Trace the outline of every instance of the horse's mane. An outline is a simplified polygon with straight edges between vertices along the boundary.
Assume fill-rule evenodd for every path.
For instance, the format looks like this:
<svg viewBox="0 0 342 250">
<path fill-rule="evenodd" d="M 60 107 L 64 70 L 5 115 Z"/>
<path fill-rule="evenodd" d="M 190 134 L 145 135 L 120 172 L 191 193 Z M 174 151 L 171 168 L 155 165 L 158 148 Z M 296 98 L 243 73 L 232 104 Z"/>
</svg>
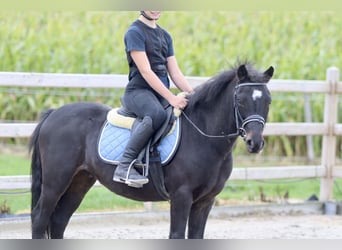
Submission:
<svg viewBox="0 0 342 250">
<path fill-rule="evenodd" d="M 211 101 L 216 99 L 218 95 L 224 91 L 230 83 L 234 80 L 236 76 L 236 72 L 234 70 L 230 70 L 228 71 L 226 70 L 211 78 L 204 83 L 197 87 L 189 100 L 188 106 L 190 109 L 195 106 L 199 103 L 210 103 Z"/>
<path fill-rule="evenodd" d="M 252 63 L 247 61 L 245 62 L 239 62 L 234 66 L 232 66 L 230 70 L 225 70 L 216 75 L 212 77 L 202 84 L 195 89 L 193 94 L 190 96 L 189 101 L 187 108 L 192 109 L 196 106 L 201 103 L 210 103 L 211 101 L 216 99 L 219 95 L 223 93 L 228 86 L 232 83 L 236 84 L 237 78 L 237 70 L 240 65 L 245 64 L 248 69 L 252 68 Z"/>
<path fill-rule="evenodd" d="M 233 66 L 232 66 L 230 70 L 225 70 L 209 79 L 194 90 L 194 93 L 189 96 L 189 102 L 186 108 L 192 109 L 196 106 L 200 104 L 206 104 L 210 103 L 217 98 L 220 94 L 225 93 L 227 87 L 231 84 L 236 84 L 238 80 L 237 75 L 237 71 L 240 66 L 244 64 L 248 71 L 248 75 L 249 81 L 254 82 L 265 82 L 264 75 L 260 72 L 254 68 L 254 63 L 250 62 L 246 60 L 247 61 L 239 61 Z"/>
</svg>

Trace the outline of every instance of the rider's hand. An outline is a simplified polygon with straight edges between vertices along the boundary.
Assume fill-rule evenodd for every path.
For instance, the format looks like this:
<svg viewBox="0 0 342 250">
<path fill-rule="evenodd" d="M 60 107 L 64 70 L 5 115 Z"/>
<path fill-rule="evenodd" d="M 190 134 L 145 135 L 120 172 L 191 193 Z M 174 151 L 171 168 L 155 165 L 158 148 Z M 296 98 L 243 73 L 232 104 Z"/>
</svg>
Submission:
<svg viewBox="0 0 342 250">
<path fill-rule="evenodd" d="M 187 98 L 183 96 L 179 95 L 178 96 L 174 95 L 168 101 L 170 104 L 170 105 L 174 107 L 174 108 L 181 109 L 181 110 L 185 108 L 188 102 Z"/>
</svg>

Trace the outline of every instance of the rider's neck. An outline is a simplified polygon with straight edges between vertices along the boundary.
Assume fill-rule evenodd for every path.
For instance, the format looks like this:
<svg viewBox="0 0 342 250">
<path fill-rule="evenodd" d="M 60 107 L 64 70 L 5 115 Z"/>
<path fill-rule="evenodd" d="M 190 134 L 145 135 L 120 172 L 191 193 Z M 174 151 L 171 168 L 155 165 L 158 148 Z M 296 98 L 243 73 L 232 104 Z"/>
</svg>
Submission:
<svg viewBox="0 0 342 250">
<path fill-rule="evenodd" d="M 156 28 L 157 26 L 156 20 L 149 20 L 144 17 L 145 16 L 140 16 L 138 19 L 144 23 L 148 26 L 152 28 Z"/>
</svg>

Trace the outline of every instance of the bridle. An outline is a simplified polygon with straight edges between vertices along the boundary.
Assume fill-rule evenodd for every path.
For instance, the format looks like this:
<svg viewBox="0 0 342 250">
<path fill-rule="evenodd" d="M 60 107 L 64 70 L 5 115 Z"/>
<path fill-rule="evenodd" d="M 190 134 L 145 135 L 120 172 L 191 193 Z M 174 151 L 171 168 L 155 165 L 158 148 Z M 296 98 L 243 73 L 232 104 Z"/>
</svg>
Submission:
<svg viewBox="0 0 342 250">
<path fill-rule="evenodd" d="M 253 122 L 259 122 L 263 128 L 265 124 L 265 120 L 261 115 L 257 114 L 247 116 L 244 120 L 239 110 L 237 99 L 237 91 L 240 87 L 249 86 L 264 86 L 267 84 L 263 83 L 243 83 L 235 86 L 234 95 L 234 107 L 236 126 L 238 134 L 239 135 L 243 138 L 247 137 L 246 136 L 246 132 L 245 127 L 248 123 Z"/>
<path fill-rule="evenodd" d="M 261 115 L 257 114 L 250 115 L 245 118 L 243 118 L 239 110 L 237 98 L 237 90 L 242 87 L 249 86 L 266 86 L 266 84 L 264 83 L 242 83 L 236 85 L 234 91 L 234 112 L 235 116 L 236 132 L 230 134 L 218 135 L 210 135 L 201 130 L 187 115 L 183 110 L 182 113 L 183 115 L 191 125 L 202 135 L 209 138 L 230 138 L 240 136 L 244 139 L 246 138 L 246 132 L 245 128 L 248 123 L 253 122 L 257 122 L 261 124 L 263 128 L 265 124 L 265 120 Z"/>
</svg>

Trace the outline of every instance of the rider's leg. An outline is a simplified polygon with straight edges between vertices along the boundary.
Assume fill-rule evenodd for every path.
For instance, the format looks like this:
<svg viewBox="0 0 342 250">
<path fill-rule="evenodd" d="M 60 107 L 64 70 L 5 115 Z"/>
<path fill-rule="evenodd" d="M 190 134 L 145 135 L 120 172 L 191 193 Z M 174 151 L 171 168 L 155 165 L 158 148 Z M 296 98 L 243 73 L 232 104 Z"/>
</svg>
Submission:
<svg viewBox="0 0 342 250">
<path fill-rule="evenodd" d="M 113 180 L 119 182 L 123 182 L 127 184 L 134 183 L 142 185 L 148 183 L 148 178 L 140 174 L 135 170 L 134 165 L 134 161 L 138 156 L 141 151 L 146 145 L 154 132 L 152 125 L 152 119 L 147 116 L 138 125 L 134 130 L 128 143 L 126 147 L 123 155 L 120 160 L 120 162 L 115 171 L 114 175 Z"/>
<path fill-rule="evenodd" d="M 133 131 L 130 140 L 127 145 L 119 164 L 115 171 L 113 181 L 124 182 L 127 184 L 132 184 L 138 187 L 148 182 L 148 178 L 138 173 L 134 168 L 134 161 L 138 156 L 142 149 L 145 147 L 155 131 L 160 127 L 166 118 L 166 112 L 160 100 L 150 91 L 141 89 L 125 94 L 122 100 L 125 107 L 129 110 L 133 112 L 139 117 L 143 117 L 143 119 Z"/>
</svg>

